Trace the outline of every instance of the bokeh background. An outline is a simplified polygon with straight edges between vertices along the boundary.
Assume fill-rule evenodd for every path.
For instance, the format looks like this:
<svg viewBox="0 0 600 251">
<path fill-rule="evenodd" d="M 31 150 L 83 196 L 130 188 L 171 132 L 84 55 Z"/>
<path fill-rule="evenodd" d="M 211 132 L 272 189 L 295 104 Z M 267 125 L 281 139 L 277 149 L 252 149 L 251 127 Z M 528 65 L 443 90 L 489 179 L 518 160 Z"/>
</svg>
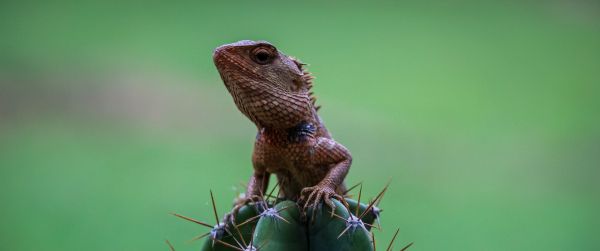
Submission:
<svg viewBox="0 0 600 251">
<path fill-rule="evenodd" d="M 163 241 L 168 238 L 178 250 L 197 250 L 201 244 L 186 241 L 207 230 L 167 214 L 176 212 L 212 222 L 209 189 L 214 190 L 220 214 L 228 210 L 241 185 L 251 175 L 250 154 L 256 128 L 236 110 L 212 63 L 211 52 L 218 45 L 244 39 L 267 40 L 311 65 L 322 115 L 335 138 L 351 150 L 355 159 L 347 183 L 364 182 L 366 194 L 373 197 L 391 176 L 392 186 L 383 201 L 383 232 L 377 232 L 378 243 L 387 243 L 398 226 L 401 230 L 396 247 L 414 241 L 413 250 L 600 250 L 600 3 L 596 1 L 391 1 L 387 2 L 315 1 L 193 1 L 1 1 L 0 6 L 0 250 L 169 250 Z"/>
</svg>

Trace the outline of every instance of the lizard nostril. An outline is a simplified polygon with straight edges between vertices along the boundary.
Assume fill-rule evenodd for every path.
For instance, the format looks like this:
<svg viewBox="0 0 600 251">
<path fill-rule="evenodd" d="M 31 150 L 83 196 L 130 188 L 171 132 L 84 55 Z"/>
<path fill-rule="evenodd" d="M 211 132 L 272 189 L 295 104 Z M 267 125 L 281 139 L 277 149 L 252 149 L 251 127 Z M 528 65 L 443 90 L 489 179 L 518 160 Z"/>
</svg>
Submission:
<svg viewBox="0 0 600 251">
<path fill-rule="evenodd" d="M 222 47 L 218 47 L 214 49 L 213 52 L 213 59 L 216 60 L 222 53 L 223 49 Z"/>
<path fill-rule="evenodd" d="M 213 50 L 213 59 L 216 60 L 219 58 L 221 58 L 226 52 L 227 54 L 227 49 L 230 48 L 228 45 L 223 45 L 218 47 Z"/>
</svg>

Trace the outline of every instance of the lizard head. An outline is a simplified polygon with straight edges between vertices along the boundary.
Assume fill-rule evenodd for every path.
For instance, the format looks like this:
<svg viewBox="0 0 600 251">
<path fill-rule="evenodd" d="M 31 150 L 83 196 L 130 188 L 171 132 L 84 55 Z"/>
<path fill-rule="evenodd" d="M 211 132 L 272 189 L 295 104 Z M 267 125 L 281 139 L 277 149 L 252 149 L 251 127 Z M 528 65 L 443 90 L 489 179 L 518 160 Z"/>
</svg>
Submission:
<svg viewBox="0 0 600 251">
<path fill-rule="evenodd" d="M 312 77 L 303 68 L 304 64 L 295 59 L 284 54 L 271 44 L 264 41 L 255 41 L 243 40 L 235 43 L 222 45 L 214 50 L 213 60 L 226 87 L 232 96 L 238 108 L 251 120 L 259 126 L 286 128 L 292 127 L 303 121 L 309 120 L 315 111 L 310 91 Z"/>
</svg>

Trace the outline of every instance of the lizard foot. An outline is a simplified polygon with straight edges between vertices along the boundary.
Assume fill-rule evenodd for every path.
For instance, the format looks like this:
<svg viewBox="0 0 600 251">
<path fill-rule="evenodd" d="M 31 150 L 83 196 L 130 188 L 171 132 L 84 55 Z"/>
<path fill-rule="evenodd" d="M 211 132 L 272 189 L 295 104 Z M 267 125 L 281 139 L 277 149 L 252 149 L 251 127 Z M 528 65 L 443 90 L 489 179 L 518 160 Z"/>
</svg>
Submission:
<svg viewBox="0 0 600 251">
<path fill-rule="evenodd" d="M 308 187 L 303 189 L 299 201 L 304 204 L 303 209 L 304 213 L 306 213 L 308 209 L 313 208 L 313 214 L 322 201 L 332 209 L 332 215 L 336 207 L 332 200 L 334 198 L 345 204 L 345 201 L 341 195 L 337 194 L 333 188 L 326 186 L 316 185 L 318 186 Z"/>
<path fill-rule="evenodd" d="M 223 218 L 223 222 L 227 225 L 230 226 L 234 226 L 235 224 L 235 217 L 238 213 L 241 208 L 250 203 L 260 201 L 262 200 L 262 197 L 255 195 L 252 196 L 238 199 L 234 202 L 234 206 L 231 211 L 231 212 L 227 213 Z"/>
</svg>

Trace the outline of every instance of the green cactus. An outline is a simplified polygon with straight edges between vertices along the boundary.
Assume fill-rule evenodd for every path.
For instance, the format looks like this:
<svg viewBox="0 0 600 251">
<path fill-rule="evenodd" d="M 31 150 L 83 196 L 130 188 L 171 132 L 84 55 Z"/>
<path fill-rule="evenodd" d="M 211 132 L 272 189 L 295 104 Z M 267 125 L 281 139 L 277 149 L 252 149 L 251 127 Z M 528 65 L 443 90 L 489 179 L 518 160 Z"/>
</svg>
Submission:
<svg viewBox="0 0 600 251">
<path fill-rule="evenodd" d="M 220 225 L 214 227 L 211 231 L 211 238 L 207 238 L 201 251 L 252 250 L 251 246 L 261 251 L 285 250 L 290 251 L 322 250 L 333 251 L 337 250 L 352 251 L 364 251 L 373 250 L 373 246 L 371 236 L 364 223 L 371 225 L 373 221 L 363 222 L 349 212 L 355 210 L 352 205 L 359 205 L 356 201 L 347 199 L 348 204 L 352 206 L 348 209 L 341 203 L 334 200 L 336 207 L 332 216 L 331 209 L 327 206 L 321 206 L 316 212 L 308 211 L 306 220 L 302 219 L 300 210 L 295 202 L 287 200 L 276 203 L 273 207 L 265 209 L 259 214 L 257 204 L 250 204 L 241 208 L 235 219 L 237 227 Z M 366 209 L 369 205 L 361 204 L 361 208 Z M 246 222 L 253 217 L 257 217 L 255 221 Z M 375 215 L 371 214 L 369 219 L 375 219 Z"/>
<path fill-rule="evenodd" d="M 308 209 L 306 215 L 302 215 L 302 211 L 294 201 L 277 199 L 272 201 L 267 200 L 251 203 L 241 208 L 235 216 L 235 224 L 227 224 L 219 223 L 212 227 L 208 224 L 176 214 L 177 216 L 211 228 L 210 232 L 198 237 L 208 236 L 202 247 L 201 251 L 229 251 L 233 250 L 250 251 L 273 251 L 277 250 L 294 251 L 368 251 L 375 250 L 373 236 L 370 231 L 375 221 L 379 220 L 380 209 L 376 207 L 376 203 L 380 200 L 386 188 L 370 203 L 366 204 L 360 202 L 360 192 L 357 200 L 345 199 L 346 205 L 337 200 L 333 200 L 335 207 L 333 211 L 329 206 L 322 204 L 315 209 Z M 218 220 L 216 208 L 214 208 L 215 216 Z M 387 250 L 391 250 L 392 242 Z M 402 249 L 403 250 L 409 247 L 412 243 Z"/>
<path fill-rule="evenodd" d="M 246 240 L 250 240 L 254 232 L 254 224 L 247 224 L 237 227 L 238 228 L 227 227 L 222 222 L 212 228 L 210 232 L 210 238 L 207 238 L 201 250 L 227 251 L 232 250 L 236 250 L 227 245 L 237 246 L 239 241 L 241 243 Z M 236 216 L 236 225 L 239 225 L 252 218 L 258 216 L 257 209 L 253 206 L 245 206 L 241 208 Z"/>
<path fill-rule="evenodd" d="M 258 220 L 255 230 L 253 242 L 262 250 L 277 250 L 300 251 L 308 250 L 308 240 L 305 226 L 300 216 L 300 212 L 295 202 L 294 202 L 288 200 L 277 203 L 273 208 L 266 210 L 272 210 Z"/>
<path fill-rule="evenodd" d="M 365 251 L 374 250 L 372 240 L 368 230 L 367 230 L 363 221 L 350 212 L 352 208 L 347 209 L 342 203 L 334 200 L 335 207 L 333 216 L 329 207 L 321 207 L 314 215 L 314 224 L 308 224 L 310 250 L 321 251 L 331 251 L 335 250 L 344 251 Z"/>
</svg>

